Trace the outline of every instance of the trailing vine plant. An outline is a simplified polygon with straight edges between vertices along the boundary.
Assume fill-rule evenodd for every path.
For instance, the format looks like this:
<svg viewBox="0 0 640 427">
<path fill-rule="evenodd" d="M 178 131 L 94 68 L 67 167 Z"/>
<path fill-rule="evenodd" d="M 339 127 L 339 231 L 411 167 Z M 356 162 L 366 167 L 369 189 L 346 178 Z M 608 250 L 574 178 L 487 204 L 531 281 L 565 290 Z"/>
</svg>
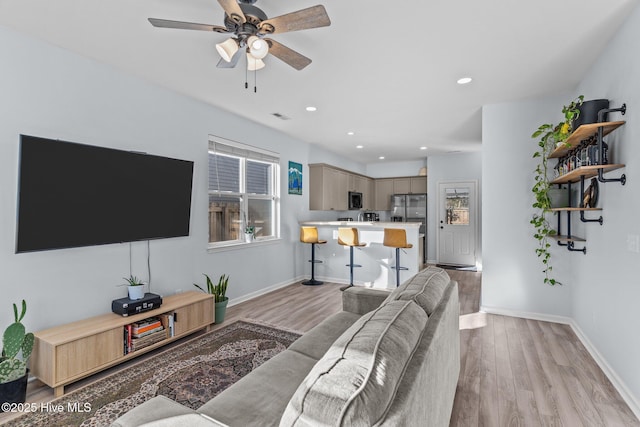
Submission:
<svg viewBox="0 0 640 427">
<path fill-rule="evenodd" d="M 532 191 L 536 197 L 532 207 L 537 209 L 530 222 L 535 227 L 534 237 L 538 243 L 538 247 L 534 250 L 543 263 L 544 283 L 552 286 L 561 283 L 551 276 L 552 269 L 549 237 L 555 235 L 556 231 L 552 228 L 547 216 L 551 208 L 551 202 L 549 196 L 550 182 L 548 178 L 548 156 L 562 143 L 567 140 L 572 131 L 572 124 L 579 114 L 578 107 L 582 104 L 584 96 L 580 95 L 568 105 L 563 107 L 562 112 L 565 119 L 557 125 L 549 124 L 543 124 L 533 133 L 531 137 L 538 140 L 538 149 L 532 156 L 540 160 L 534 172 L 535 182 Z"/>
</svg>

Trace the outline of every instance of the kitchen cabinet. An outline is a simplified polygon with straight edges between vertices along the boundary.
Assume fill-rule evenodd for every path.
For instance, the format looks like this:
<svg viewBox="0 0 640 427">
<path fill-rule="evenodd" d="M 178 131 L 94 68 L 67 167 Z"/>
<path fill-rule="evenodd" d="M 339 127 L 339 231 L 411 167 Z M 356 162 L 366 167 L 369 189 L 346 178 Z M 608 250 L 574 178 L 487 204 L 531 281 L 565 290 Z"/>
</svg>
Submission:
<svg viewBox="0 0 640 427">
<path fill-rule="evenodd" d="M 410 177 L 410 193 L 415 194 L 427 194 L 427 176 L 418 176 L 416 177 Z"/>
<path fill-rule="evenodd" d="M 394 178 L 393 181 L 393 193 L 396 194 L 407 194 L 411 192 L 411 181 L 409 177 L 405 177 L 407 178 Z"/>
<path fill-rule="evenodd" d="M 309 181 L 310 185 L 309 206 L 309 210 L 341 210 L 343 211 L 348 209 L 348 191 L 349 177 L 347 172 L 320 164 L 315 165 L 309 165 Z"/>
<path fill-rule="evenodd" d="M 427 180 L 426 176 L 418 176 L 416 177 L 409 177 L 393 178 L 393 194 L 423 194 L 427 193 Z"/>
<path fill-rule="evenodd" d="M 390 178 L 386 179 L 375 179 L 375 210 L 387 211 L 391 209 L 390 208 L 391 197 L 394 193 L 394 179 Z"/>
<path fill-rule="evenodd" d="M 390 211 L 390 202 L 392 194 L 425 194 L 427 190 L 427 176 L 386 178 L 374 179 L 325 164 L 309 164 L 309 210 L 329 210 L 344 211 L 348 210 L 348 192 L 352 191 L 362 193 L 363 201 L 363 210 Z"/>
</svg>

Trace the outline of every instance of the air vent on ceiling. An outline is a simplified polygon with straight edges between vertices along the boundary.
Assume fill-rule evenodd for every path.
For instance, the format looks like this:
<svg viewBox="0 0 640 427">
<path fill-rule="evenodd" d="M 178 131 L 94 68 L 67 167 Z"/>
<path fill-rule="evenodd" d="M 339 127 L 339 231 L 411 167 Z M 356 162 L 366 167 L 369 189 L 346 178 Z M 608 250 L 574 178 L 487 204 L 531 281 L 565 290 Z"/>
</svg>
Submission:
<svg viewBox="0 0 640 427">
<path fill-rule="evenodd" d="M 290 120 L 291 118 L 283 114 L 279 113 L 275 112 L 277 113 L 272 113 L 272 115 L 282 120 Z"/>
</svg>

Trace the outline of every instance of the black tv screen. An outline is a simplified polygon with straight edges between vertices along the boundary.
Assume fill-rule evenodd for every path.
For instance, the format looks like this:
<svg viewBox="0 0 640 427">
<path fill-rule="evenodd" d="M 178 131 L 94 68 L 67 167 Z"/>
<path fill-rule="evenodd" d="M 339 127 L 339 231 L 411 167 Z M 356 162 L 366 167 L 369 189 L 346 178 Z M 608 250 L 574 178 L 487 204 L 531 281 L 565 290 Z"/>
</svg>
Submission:
<svg viewBox="0 0 640 427">
<path fill-rule="evenodd" d="M 194 162 L 139 153 L 29 136 L 21 135 L 17 223 L 16 253 L 183 236 L 189 236 L 193 167 Z"/>
</svg>

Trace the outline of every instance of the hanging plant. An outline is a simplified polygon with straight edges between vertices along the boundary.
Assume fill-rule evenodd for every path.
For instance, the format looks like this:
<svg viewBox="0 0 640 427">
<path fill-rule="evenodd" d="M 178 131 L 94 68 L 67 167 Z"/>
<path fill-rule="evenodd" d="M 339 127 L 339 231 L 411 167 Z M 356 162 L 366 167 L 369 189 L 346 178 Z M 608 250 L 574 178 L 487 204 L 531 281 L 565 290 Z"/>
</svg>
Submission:
<svg viewBox="0 0 640 427">
<path fill-rule="evenodd" d="M 557 125 L 549 124 L 543 124 L 533 133 L 531 137 L 538 140 L 538 149 L 532 156 L 540 160 L 534 172 L 535 185 L 531 188 L 535 196 L 535 201 L 532 206 L 537 210 L 530 222 L 535 227 L 534 238 L 538 241 L 538 246 L 535 251 L 543 264 L 545 276 L 544 283 L 551 285 L 562 284 L 551 276 L 552 268 L 549 238 L 557 233 L 551 226 L 546 215 L 551 212 L 551 202 L 549 196 L 550 182 L 548 178 L 548 156 L 569 137 L 572 131 L 572 123 L 578 117 L 580 112 L 578 108 L 583 102 L 584 96 L 580 95 L 569 104 L 562 109 L 565 119 Z"/>
</svg>

